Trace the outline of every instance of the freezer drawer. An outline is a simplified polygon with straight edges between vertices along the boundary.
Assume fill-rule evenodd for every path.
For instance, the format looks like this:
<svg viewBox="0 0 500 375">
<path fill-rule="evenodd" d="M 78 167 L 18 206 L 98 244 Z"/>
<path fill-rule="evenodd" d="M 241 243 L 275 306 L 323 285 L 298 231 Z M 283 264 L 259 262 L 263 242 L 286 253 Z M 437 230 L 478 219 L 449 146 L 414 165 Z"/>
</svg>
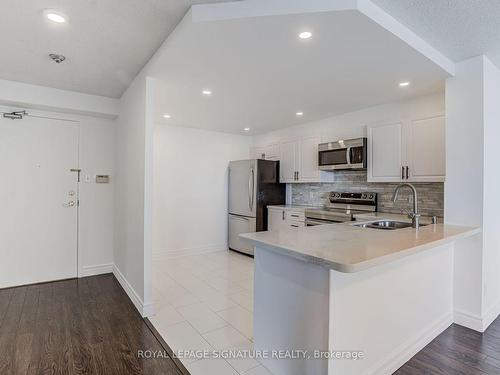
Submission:
<svg viewBox="0 0 500 375">
<path fill-rule="evenodd" d="M 256 219 L 254 218 L 235 215 L 229 214 L 229 222 L 228 226 L 229 238 L 228 237 L 229 248 L 235 250 L 249 254 L 253 256 L 254 250 L 253 245 L 244 242 L 239 238 L 239 234 L 252 232 L 256 232 Z"/>
</svg>

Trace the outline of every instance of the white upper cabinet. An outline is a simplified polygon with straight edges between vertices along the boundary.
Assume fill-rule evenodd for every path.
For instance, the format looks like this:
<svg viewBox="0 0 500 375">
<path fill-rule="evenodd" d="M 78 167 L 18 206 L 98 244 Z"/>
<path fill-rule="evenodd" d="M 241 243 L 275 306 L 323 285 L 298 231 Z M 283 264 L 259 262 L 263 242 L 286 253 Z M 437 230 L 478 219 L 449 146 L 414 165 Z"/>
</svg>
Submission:
<svg viewBox="0 0 500 375">
<path fill-rule="evenodd" d="M 280 147 L 280 182 L 287 183 L 296 182 L 297 171 L 298 149 L 298 144 L 296 140 L 291 141 L 281 142 Z"/>
<path fill-rule="evenodd" d="M 368 182 L 399 182 L 403 181 L 426 182 L 440 182 L 445 180 L 445 119 L 443 115 L 390 123 L 368 127 Z"/>
<path fill-rule="evenodd" d="M 402 138 L 403 124 L 399 122 L 368 128 L 368 181 L 397 182 L 401 180 L 403 164 L 402 157 Z"/>
<path fill-rule="evenodd" d="M 279 147 L 279 143 L 275 143 L 266 146 L 262 146 L 252 147 L 251 150 L 251 158 L 258 159 L 275 160 L 279 160 L 280 154 Z"/>
<path fill-rule="evenodd" d="M 309 136 L 287 141 L 281 142 L 280 147 L 280 181 L 284 183 L 311 182 L 320 182 L 320 172 L 318 166 L 318 145 L 320 142 L 320 136 Z"/>
<path fill-rule="evenodd" d="M 311 136 L 302 138 L 298 141 L 299 143 L 298 171 L 298 180 L 301 182 L 315 182 L 319 181 L 320 177 L 320 173 L 318 163 L 318 145 L 321 139 L 317 136 Z"/>
<path fill-rule="evenodd" d="M 435 117 L 427 118 L 410 121 L 407 128 L 407 163 L 409 170 L 409 174 L 408 179 L 412 181 L 444 181 L 445 177 L 445 116 L 437 116 Z"/>
</svg>

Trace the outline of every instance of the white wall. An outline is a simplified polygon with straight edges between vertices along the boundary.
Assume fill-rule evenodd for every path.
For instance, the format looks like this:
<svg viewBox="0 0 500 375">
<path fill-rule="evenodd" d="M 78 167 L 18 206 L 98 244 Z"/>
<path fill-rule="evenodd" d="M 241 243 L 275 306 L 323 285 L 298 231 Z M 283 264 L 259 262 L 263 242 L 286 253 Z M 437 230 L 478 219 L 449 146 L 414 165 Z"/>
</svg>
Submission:
<svg viewBox="0 0 500 375">
<path fill-rule="evenodd" d="M 148 128 L 153 126 L 149 115 L 152 110 L 149 106 L 151 99 L 152 82 L 141 73 L 132 83 L 120 100 L 120 115 L 117 121 L 116 133 L 115 176 L 115 227 L 114 234 L 115 244 L 114 253 L 115 273 L 118 279 L 139 311 L 143 315 L 149 315 L 151 306 L 150 283 L 150 271 L 145 272 L 145 267 L 150 268 L 151 251 L 148 247 L 150 243 L 150 232 L 148 226 L 150 222 L 150 207 L 151 175 L 150 170 L 152 150 L 152 133 Z"/>
<path fill-rule="evenodd" d="M 437 93 L 435 94 L 406 101 L 394 102 L 368 108 L 325 119 L 317 122 L 312 122 L 267 133 L 255 136 L 253 141 L 255 146 L 262 146 L 280 141 L 284 139 L 315 134 L 320 134 L 324 142 L 340 139 L 346 139 L 366 136 L 366 125 L 381 123 L 398 119 L 421 117 L 438 113 L 444 113 L 444 93 Z"/>
<path fill-rule="evenodd" d="M 482 189 L 483 169 L 483 100 L 482 59 L 476 58 L 456 64 L 456 76 L 446 81 L 446 171 L 445 194 L 445 222 L 452 224 L 457 224 L 481 226 L 482 222 L 483 193 Z M 460 324 L 480 330 L 482 284 L 482 235 L 478 235 L 469 239 L 457 242 L 455 247 L 454 270 L 455 279 L 454 284 L 454 299 L 455 321 Z M 465 154 L 464 150 L 473 151 Z"/>
<path fill-rule="evenodd" d="M 216 250 L 227 249 L 227 171 L 229 161 L 249 158 L 250 137 L 209 131 L 158 124 L 155 129 L 154 162 L 153 253 L 158 254 L 176 256 Z"/>
<path fill-rule="evenodd" d="M 81 173 L 81 181 L 79 189 L 80 206 L 79 211 L 79 235 L 78 239 L 79 261 L 79 276 L 88 276 L 93 274 L 112 271 L 113 257 L 113 231 L 114 213 L 113 209 L 114 191 L 114 171 L 115 121 L 88 117 L 80 117 L 80 148 L 79 152 Z M 95 184 L 95 174 L 110 174 L 110 184 Z M 90 181 L 86 181 L 85 175 L 90 176 Z"/>
<path fill-rule="evenodd" d="M 482 307 L 486 321 L 500 313 L 500 227 L 498 217 L 498 213 L 500 206 L 500 169 L 498 165 L 500 158 L 500 148 L 498 144 L 500 137 L 500 70 L 485 56 L 484 63 L 484 188 L 483 192 L 484 196 L 483 224 L 484 236 L 483 270 L 484 280 L 484 299 Z"/>
<path fill-rule="evenodd" d="M 498 194 L 500 190 L 500 171 L 496 164 L 500 156 L 497 140 L 500 135 L 500 72 L 484 55 L 473 58 L 456 64 L 456 76 L 446 81 L 446 132 L 447 146 L 446 153 L 447 167 L 445 189 L 445 222 L 478 226 L 483 228 L 482 234 L 456 244 L 454 267 L 455 280 L 454 285 L 455 322 L 482 332 L 497 317 L 500 311 L 500 234 L 497 214 L 500 201 Z"/>
</svg>

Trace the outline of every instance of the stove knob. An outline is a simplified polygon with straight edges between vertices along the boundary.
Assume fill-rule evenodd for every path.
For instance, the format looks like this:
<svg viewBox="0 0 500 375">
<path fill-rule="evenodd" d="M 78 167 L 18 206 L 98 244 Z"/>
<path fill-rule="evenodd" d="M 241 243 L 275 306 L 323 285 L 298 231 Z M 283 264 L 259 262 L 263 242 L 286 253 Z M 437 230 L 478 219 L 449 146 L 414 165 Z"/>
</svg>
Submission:
<svg viewBox="0 0 500 375">
<path fill-rule="evenodd" d="M 362 199 L 366 199 L 367 198 L 367 194 L 363 193 L 361 197 Z"/>
<path fill-rule="evenodd" d="M 367 198 L 372 199 L 374 198 L 374 195 L 373 194 L 369 194 L 369 197 Z"/>
</svg>

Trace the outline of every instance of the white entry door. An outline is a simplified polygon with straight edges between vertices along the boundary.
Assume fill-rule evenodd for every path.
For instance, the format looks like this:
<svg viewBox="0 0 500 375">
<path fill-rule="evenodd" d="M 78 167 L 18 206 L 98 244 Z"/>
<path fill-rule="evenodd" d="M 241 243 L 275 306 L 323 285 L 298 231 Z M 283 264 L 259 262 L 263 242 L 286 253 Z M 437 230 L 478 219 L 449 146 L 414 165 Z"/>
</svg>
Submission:
<svg viewBox="0 0 500 375">
<path fill-rule="evenodd" d="M 0 288 L 18 285 L 77 277 L 77 230 L 78 174 L 70 170 L 78 168 L 79 124 L 71 122 L 30 117 L 25 117 L 21 120 L 11 120 L 0 117 Z"/>
</svg>

